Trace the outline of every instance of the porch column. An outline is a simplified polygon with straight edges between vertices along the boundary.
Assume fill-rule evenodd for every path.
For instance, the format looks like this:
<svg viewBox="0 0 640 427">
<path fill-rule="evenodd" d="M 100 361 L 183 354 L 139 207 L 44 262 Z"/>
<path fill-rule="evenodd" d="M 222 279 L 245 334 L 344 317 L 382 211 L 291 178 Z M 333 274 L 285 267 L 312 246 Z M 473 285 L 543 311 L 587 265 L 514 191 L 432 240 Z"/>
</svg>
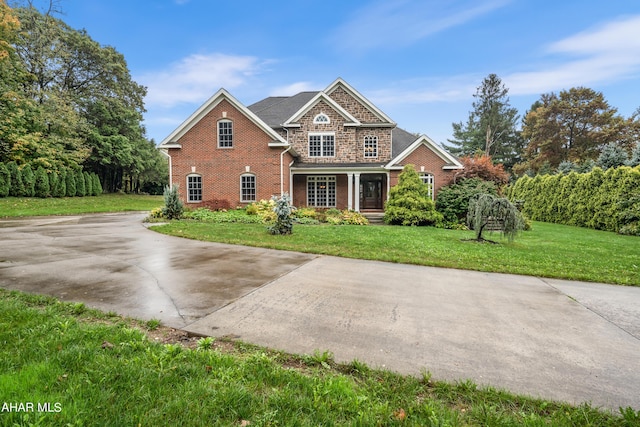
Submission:
<svg viewBox="0 0 640 427">
<path fill-rule="evenodd" d="M 355 179 L 355 205 L 354 210 L 357 212 L 361 211 L 360 210 L 360 173 L 354 173 Z"/>
<path fill-rule="evenodd" d="M 348 181 L 348 207 L 347 205 L 348 210 L 352 210 L 353 208 L 353 173 L 347 173 Z"/>
</svg>

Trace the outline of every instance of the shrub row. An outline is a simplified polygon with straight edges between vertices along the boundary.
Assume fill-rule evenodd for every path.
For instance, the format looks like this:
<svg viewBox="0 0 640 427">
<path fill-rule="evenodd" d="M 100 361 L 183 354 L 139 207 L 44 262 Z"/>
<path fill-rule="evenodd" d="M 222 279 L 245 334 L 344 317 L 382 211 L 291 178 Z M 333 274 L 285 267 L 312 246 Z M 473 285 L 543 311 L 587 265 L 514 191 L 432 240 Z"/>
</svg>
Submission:
<svg viewBox="0 0 640 427">
<path fill-rule="evenodd" d="M 574 172 L 564 175 L 539 175 L 533 178 L 526 176 L 519 179 L 505 191 L 507 196 L 513 202 L 523 201 L 523 213 L 533 220 L 557 223 L 616 232 L 623 234 L 640 235 L 640 165 L 634 168 L 624 166 L 603 171 L 598 166 L 588 173 L 579 174 Z"/>
<path fill-rule="evenodd" d="M 29 163 L 20 167 L 14 162 L 0 163 L 0 197 L 38 197 L 42 198 L 51 197 L 60 197 L 91 196 L 100 195 L 103 190 L 99 178 L 95 173 L 91 174 L 85 171 L 68 169 L 57 171 L 47 171 L 41 165 L 34 171 Z"/>
</svg>

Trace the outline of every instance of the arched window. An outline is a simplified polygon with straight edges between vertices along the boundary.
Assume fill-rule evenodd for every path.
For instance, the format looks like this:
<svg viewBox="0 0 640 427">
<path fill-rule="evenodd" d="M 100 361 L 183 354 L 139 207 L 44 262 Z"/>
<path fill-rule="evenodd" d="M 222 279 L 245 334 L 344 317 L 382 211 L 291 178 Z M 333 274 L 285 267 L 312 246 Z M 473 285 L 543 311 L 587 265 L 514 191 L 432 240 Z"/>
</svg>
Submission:
<svg viewBox="0 0 640 427">
<path fill-rule="evenodd" d="M 253 174 L 242 174 L 241 177 L 240 187 L 241 191 L 241 202 L 256 202 L 256 176 Z"/>
<path fill-rule="evenodd" d="M 378 158 L 378 140 L 377 136 L 366 136 L 364 139 L 364 158 Z"/>
<path fill-rule="evenodd" d="M 202 176 L 197 174 L 191 174 L 187 176 L 187 202 L 202 202 Z"/>
<path fill-rule="evenodd" d="M 314 124 L 328 124 L 331 122 L 330 121 L 329 117 L 325 114 L 323 113 L 319 113 L 321 114 L 316 115 L 313 121 Z"/>
<path fill-rule="evenodd" d="M 233 122 L 227 119 L 223 119 L 218 121 L 218 127 L 217 125 L 218 135 L 218 148 L 233 148 Z"/>
</svg>

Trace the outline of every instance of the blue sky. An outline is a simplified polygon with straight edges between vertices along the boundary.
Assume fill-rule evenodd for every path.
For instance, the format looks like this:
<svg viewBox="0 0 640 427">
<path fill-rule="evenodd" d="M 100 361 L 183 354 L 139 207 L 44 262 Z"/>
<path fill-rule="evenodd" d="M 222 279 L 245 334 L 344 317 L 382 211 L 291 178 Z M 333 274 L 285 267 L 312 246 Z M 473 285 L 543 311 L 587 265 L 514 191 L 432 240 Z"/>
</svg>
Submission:
<svg viewBox="0 0 640 427">
<path fill-rule="evenodd" d="M 61 18 L 74 28 L 83 29 L 100 44 L 113 46 L 125 56 L 134 80 L 148 87 L 145 121 L 148 136 L 158 143 L 222 86 L 247 105 L 272 95 L 291 95 L 302 90 L 322 90 L 340 76 L 408 131 L 426 134 L 441 144 L 451 137 L 451 123 L 467 120 L 476 89 L 487 75 L 495 72 L 507 86 L 512 105 L 523 114 L 541 94 L 584 85 L 598 91 L 627 118 L 640 106 L 640 1 L 634 0 L 353 0 L 295 1 L 191 0 L 60 0 Z"/>
</svg>

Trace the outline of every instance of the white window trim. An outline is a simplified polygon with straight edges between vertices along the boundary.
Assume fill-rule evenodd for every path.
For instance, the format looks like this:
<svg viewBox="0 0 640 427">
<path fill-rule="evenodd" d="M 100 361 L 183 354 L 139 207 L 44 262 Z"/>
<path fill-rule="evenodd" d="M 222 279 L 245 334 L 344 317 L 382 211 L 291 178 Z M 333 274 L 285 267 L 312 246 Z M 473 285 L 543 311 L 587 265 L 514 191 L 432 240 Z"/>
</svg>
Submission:
<svg viewBox="0 0 640 427">
<path fill-rule="evenodd" d="M 426 172 L 420 172 L 419 175 L 421 180 L 425 185 L 429 185 L 430 187 L 430 196 L 433 201 L 434 199 L 435 178 L 434 174 Z"/>
<path fill-rule="evenodd" d="M 224 118 L 217 121 L 216 132 L 217 130 L 217 148 L 222 149 L 232 149 L 234 146 L 234 129 L 235 127 L 233 121 L 227 118 Z M 230 123 L 231 125 L 231 145 L 229 146 L 221 146 L 220 135 L 220 124 L 222 123 Z"/>
<path fill-rule="evenodd" d="M 378 137 L 374 135 L 368 135 L 364 137 L 363 142 L 363 157 L 366 158 L 378 158 Z M 374 146 L 375 154 L 376 155 L 367 155 L 367 140 L 370 140 L 375 143 L 375 148 Z"/>
<path fill-rule="evenodd" d="M 316 176 L 307 176 L 306 194 L 307 206 L 313 207 L 326 208 L 335 208 L 337 201 L 337 181 L 335 175 L 320 175 Z M 317 205 L 318 196 L 318 192 L 317 183 L 320 182 L 327 183 L 326 194 L 325 200 L 327 201 L 325 205 Z M 316 185 L 313 203 L 310 203 L 309 192 L 309 182 L 315 182 Z M 329 181 L 333 183 L 333 197 L 332 203 L 330 203 L 329 184 L 328 186 Z"/>
<path fill-rule="evenodd" d="M 330 124 L 330 117 L 323 113 L 319 113 L 314 117 L 313 122 L 315 124 Z"/>
<path fill-rule="evenodd" d="M 241 203 L 249 203 L 256 202 L 257 200 L 257 178 L 255 174 L 251 173 L 245 173 L 240 176 L 240 199 Z M 252 200 L 243 198 L 243 178 L 245 177 L 253 177 L 254 179 L 254 199 Z"/>
<path fill-rule="evenodd" d="M 202 202 L 203 198 L 203 186 L 202 175 L 194 173 L 192 173 L 187 175 L 186 179 L 187 199 L 187 203 L 198 203 Z M 192 177 L 199 177 L 200 179 L 200 199 L 198 200 L 192 200 L 191 197 L 191 189 L 189 183 L 189 178 L 191 178 Z"/>
<path fill-rule="evenodd" d="M 318 158 L 322 157 L 329 158 L 336 156 L 336 141 L 335 132 L 309 132 L 308 135 L 307 147 L 308 157 Z M 321 136 L 320 156 L 311 156 L 311 148 L 310 144 L 312 136 Z M 328 156 L 324 154 L 325 140 L 325 136 L 333 136 L 333 155 Z"/>
</svg>

